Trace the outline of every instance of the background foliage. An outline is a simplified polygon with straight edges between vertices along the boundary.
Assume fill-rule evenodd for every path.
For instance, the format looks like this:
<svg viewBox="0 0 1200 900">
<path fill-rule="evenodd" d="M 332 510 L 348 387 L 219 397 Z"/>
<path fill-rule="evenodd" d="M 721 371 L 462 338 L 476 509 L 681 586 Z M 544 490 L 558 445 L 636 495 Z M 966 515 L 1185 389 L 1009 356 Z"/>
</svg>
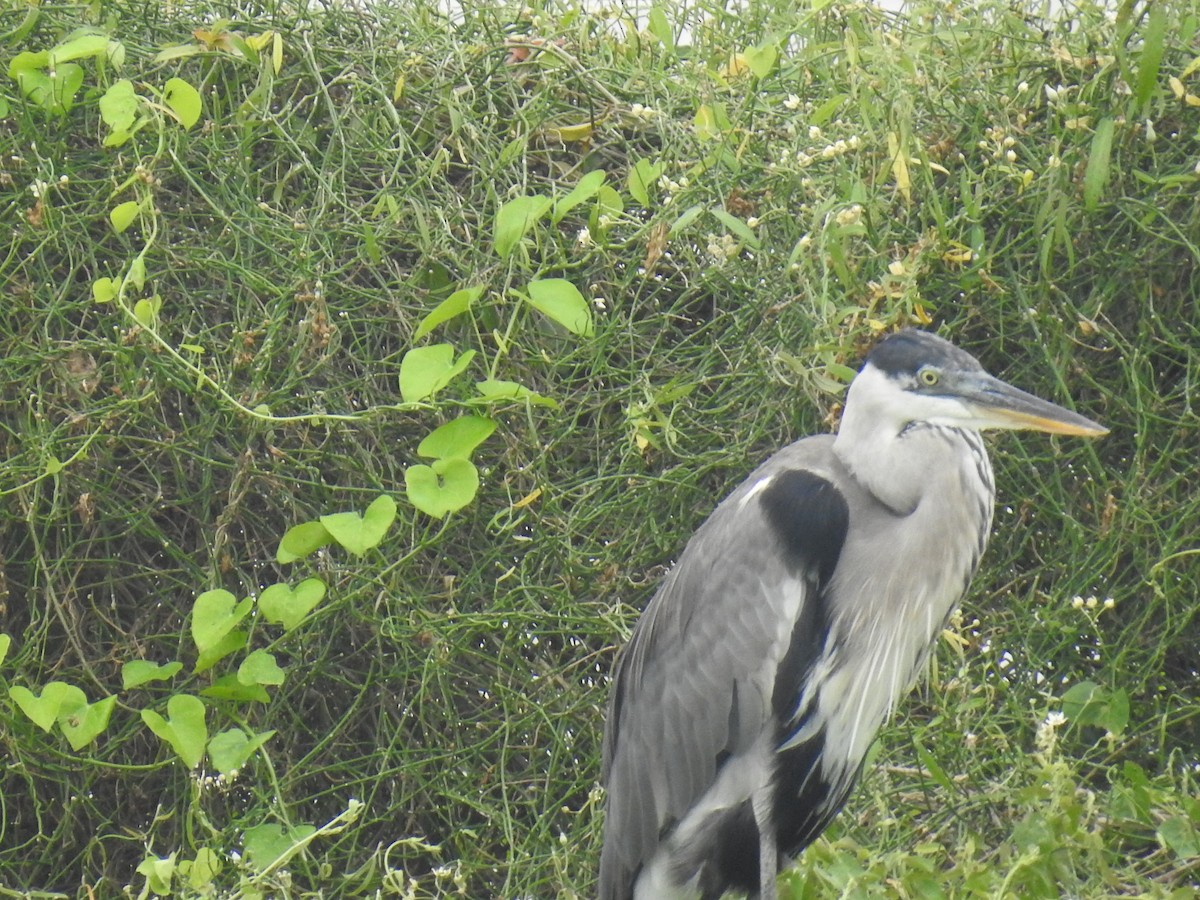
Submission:
<svg viewBox="0 0 1200 900">
<path fill-rule="evenodd" d="M 479 6 L 449 19 L 424 0 L 374 6 L 99 2 L 84 5 L 8 2 L 0 13 L 0 202 L 8 245 L 0 262 L 0 497 L 0 882 L 6 895 L 351 896 L 577 897 L 591 894 L 600 833 L 599 738 L 611 659 L 667 565 L 719 497 L 782 442 L 835 424 L 842 387 L 877 333 L 910 323 L 938 328 L 1019 386 L 1077 406 L 1113 429 L 1100 443 L 1003 436 L 993 442 L 1001 504 L 986 563 L 926 682 L 883 736 L 852 805 L 786 878 L 785 896 L 1193 897 L 1200 855 L 1200 706 L 1195 385 L 1200 375 L 1200 76 L 1197 14 L 1185 4 L 1070 5 L 1056 22 L 1013 4 L 915 4 L 905 19 L 852 3 L 655 6 L 644 20 L 562 4 Z"/>
</svg>

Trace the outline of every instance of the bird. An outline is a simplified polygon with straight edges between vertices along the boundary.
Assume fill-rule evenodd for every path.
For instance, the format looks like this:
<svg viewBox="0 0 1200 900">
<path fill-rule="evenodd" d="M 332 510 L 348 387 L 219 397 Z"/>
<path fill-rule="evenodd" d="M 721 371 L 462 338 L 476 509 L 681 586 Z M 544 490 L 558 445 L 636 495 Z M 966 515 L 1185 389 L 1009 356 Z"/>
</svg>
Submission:
<svg viewBox="0 0 1200 900">
<path fill-rule="evenodd" d="M 777 872 L 827 828 L 858 780 L 869 745 L 919 673 L 976 571 L 990 534 L 996 486 L 981 432 L 988 429 L 1021 429 L 1097 438 L 1109 430 L 1093 420 L 1018 389 L 989 374 L 973 355 L 931 332 L 906 328 L 876 342 L 848 389 L 837 434 L 804 437 L 774 454 L 727 497 L 693 535 L 640 617 L 613 670 L 602 749 L 605 821 L 598 880 L 600 900 L 714 900 L 729 892 L 775 900 Z"/>
</svg>

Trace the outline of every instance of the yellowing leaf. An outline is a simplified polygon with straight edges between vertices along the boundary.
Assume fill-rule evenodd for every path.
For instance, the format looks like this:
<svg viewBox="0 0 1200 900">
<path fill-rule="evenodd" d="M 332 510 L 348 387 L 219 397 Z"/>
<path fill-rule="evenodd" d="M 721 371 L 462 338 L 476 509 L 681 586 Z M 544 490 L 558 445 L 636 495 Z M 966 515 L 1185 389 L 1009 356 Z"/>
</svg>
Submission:
<svg viewBox="0 0 1200 900">
<path fill-rule="evenodd" d="M 271 43 L 274 32 L 268 31 L 257 35 L 252 35 L 245 38 L 245 42 L 255 50 L 260 52 L 264 49 Z"/>
<path fill-rule="evenodd" d="M 521 509 L 527 507 L 540 498 L 543 493 L 543 489 L 539 487 L 530 492 L 519 500 L 512 504 L 512 509 Z"/>
<path fill-rule="evenodd" d="M 728 78 L 734 78 L 742 76 L 750 71 L 750 67 L 743 53 L 732 54 L 722 70 L 722 75 Z"/>
<path fill-rule="evenodd" d="M 581 124 L 552 127 L 546 127 L 543 132 L 547 138 L 565 143 L 579 142 L 589 139 L 593 132 L 593 122 L 586 122 Z"/>
<path fill-rule="evenodd" d="M 942 260 L 951 264 L 964 264 L 971 261 L 974 256 L 972 249 L 963 244 L 955 243 L 950 248 L 942 253 Z"/>
</svg>

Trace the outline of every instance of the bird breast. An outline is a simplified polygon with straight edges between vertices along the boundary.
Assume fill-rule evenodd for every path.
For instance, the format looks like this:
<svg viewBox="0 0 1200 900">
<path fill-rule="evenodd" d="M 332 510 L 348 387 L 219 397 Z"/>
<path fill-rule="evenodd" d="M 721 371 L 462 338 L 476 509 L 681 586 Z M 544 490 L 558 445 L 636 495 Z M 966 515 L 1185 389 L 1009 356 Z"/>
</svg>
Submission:
<svg viewBox="0 0 1200 900">
<path fill-rule="evenodd" d="M 852 779 L 876 732 L 915 678 L 944 625 L 961 599 L 981 557 L 990 529 L 994 489 L 990 464 L 978 433 L 925 425 L 902 439 L 901 456 L 894 469 L 905 468 L 923 458 L 920 491 L 910 512 L 892 513 L 867 493 L 850 502 L 851 520 L 839 563 L 826 593 L 831 626 L 820 672 L 814 672 L 808 703 L 818 703 L 820 713 L 812 719 L 825 727 L 826 757 L 822 764 L 843 770 Z"/>
</svg>

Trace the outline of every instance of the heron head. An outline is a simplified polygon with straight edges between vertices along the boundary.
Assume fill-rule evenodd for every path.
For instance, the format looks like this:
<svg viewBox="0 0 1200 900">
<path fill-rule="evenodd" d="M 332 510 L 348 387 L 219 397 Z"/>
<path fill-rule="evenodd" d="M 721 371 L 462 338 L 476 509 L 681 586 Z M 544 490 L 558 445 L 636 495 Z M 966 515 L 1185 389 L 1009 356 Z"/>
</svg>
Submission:
<svg viewBox="0 0 1200 900">
<path fill-rule="evenodd" d="M 846 407 L 860 406 L 870 415 L 881 416 L 902 428 L 916 422 L 976 430 L 993 429 L 1022 429 L 1077 436 L 1102 436 L 1109 430 L 1092 420 L 1012 386 L 989 374 L 972 355 L 932 333 L 907 329 L 886 337 L 874 347 L 850 389 Z"/>
</svg>

